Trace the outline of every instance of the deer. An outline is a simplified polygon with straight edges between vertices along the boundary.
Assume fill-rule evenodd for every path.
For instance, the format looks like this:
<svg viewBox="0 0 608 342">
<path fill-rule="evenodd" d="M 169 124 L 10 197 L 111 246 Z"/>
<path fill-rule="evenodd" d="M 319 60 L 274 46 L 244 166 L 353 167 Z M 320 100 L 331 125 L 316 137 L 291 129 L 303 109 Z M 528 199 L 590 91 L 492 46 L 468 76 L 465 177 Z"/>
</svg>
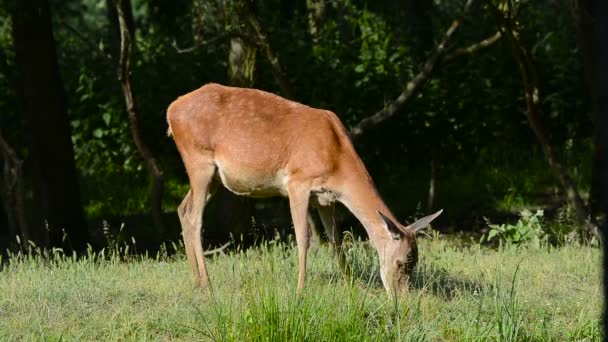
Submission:
<svg viewBox="0 0 608 342">
<path fill-rule="evenodd" d="M 336 114 L 327 110 L 313 108 L 261 90 L 226 86 L 210 83 L 176 99 L 167 109 L 168 135 L 172 136 L 185 167 L 189 180 L 190 188 L 177 210 L 181 225 L 186 254 L 195 287 L 209 287 L 210 283 L 202 246 L 203 213 L 206 205 L 220 184 L 235 194 L 257 198 L 279 196 L 288 197 L 298 253 L 298 269 L 297 292 L 301 293 L 305 285 L 307 257 L 310 242 L 309 207 L 316 208 L 330 244 L 338 254 L 341 266 L 346 262 L 342 247 L 343 234 L 336 228 L 332 215 L 334 205 L 342 203 L 363 226 L 378 255 L 382 284 L 390 297 L 397 296 L 409 287 L 409 278 L 418 260 L 416 233 L 431 223 L 443 210 L 422 218 L 407 226 L 400 224 L 379 195 L 370 175 L 356 151 L 347 131 Z"/>
</svg>

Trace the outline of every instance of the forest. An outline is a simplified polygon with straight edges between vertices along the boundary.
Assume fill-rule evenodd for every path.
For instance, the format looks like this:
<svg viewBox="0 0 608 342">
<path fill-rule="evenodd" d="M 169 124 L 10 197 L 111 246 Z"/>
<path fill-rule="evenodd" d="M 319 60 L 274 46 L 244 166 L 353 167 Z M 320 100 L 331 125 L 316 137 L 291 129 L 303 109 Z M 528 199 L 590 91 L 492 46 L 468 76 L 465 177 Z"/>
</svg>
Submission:
<svg viewBox="0 0 608 342">
<path fill-rule="evenodd" d="M 188 189 L 187 176 L 172 139 L 166 137 L 166 108 L 176 98 L 210 82 L 265 90 L 302 103 L 335 112 L 346 126 L 358 152 L 387 203 L 402 221 L 441 207 L 446 211 L 434 228 L 442 232 L 485 232 L 489 223 L 515 222 L 523 209 L 544 209 L 544 218 L 556 223 L 557 234 L 593 237 L 599 213 L 599 177 L 593 99 L 593 35 L 589 1 L 357 1 L 351 0 L 317 1 L 232 0 L 202 1 L 55 1 L 39 0 L 27 2 L 6 2 L 0 9 L 0 119 L 3 169 L 1 230 L 2 246 L 14 248 L 16 234 L 39 245 L 81 250 L 89 243 L 97 248 L 105 244 L 103 229 L 120 230 L 126 241 L 132 236 L 152 250 L 162 241 L 179 239 L 180 230 L 175 209 Z M 272 236 L 277 229 L 283 232 L 290 226 L 287 204 L 279 200 L 249 200 L 222 190 L 206 215 L 208 242 L 219 243 L 231 236 Z M 345 229 L 360 230 L 353 219 L 342 213 Z"/>
<path fill-rule="evenodd" d="M 608 254 L 601 251 L 608 225 L 608 68 L 608 2 L 601 0 L 291 0 L 0 0 L 0 335 L 0 340 L 173 340 L 248 341 L 481 340 L 522 341 L 601 340 L 608 323 L 605 307 Z M 298 216 L 299 227 L 317 227 L 333 220 L 339 233 L 312 233 L 308 267 L 302 260 L 302 234 L 289 212 L 294 208 L 286 198 L 250 199 L 220 187 L 204 210 L 202 242 L 206 253 L 197 249 L 198 240 L 182 224 L 191 199 L 189 178 L 167 121 L 168 107 L 179 97 L 210 83 L 259 89 L 305 105 L 333 112 L 345 127 L 339 133 L 353 145 L 395 221 L 407 224 L 442 209 L 443 213 L 425 230 L 399 228 L 379 211 L 387 244 L 407 246 L 407 259 L 383 257 L 366 222 L 360 222 L 344 207 L 337 207 L 330 220 L 320 211 Z M 409 266 L 403 296 L 394 296 L 385 278 L 391 262 Z M 298 129 L 267 133 L 269 137 L 297 137 L 305 131 Z M 205 259 L 211 285 L 198 282 L 206 273 Z M 268 145 L 265 154 L 271 156 L 277 147 Z M 378 197 L 373 187 L 365 194 Z"/>
</svg>

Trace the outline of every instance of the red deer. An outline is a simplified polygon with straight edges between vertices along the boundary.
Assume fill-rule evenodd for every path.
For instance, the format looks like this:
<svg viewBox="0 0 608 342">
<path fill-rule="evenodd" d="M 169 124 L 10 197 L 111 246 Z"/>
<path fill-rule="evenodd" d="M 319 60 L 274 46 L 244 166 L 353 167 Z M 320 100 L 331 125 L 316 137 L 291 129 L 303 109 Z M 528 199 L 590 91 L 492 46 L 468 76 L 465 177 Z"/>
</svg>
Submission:
<svg viewBox="0 0 608 342">
<path fill-rule="evenodd" d="M 178 98 L 169 107 L 167 114 L 169 128 L 185 166 L 190 182 L 190 189 L 178 209 L 187 256 L 196 286 L 207 286 L 209 281 L 201 240 L 203 210 L 207 202 L 220 183 L 235 194 L 253 197 L 288 196 L 298 250 L 299 271 L 297 290 L 302 291 L 305 281 L 307 252 L 309 245 L 309 232 L 308 215 L 309 205 L 315 206 L 331 243 L 339 250 L 343 236 L 333 224 L 331 213 L 334 202 L 340 202 L 351 211 L 367 231 L 370 241 L 378 252 L 382 283 L 390 296 L 401 292 L 407 285 L 410 274 L 418 259 L 415 235 L 418 230 L 428 225 L 441 211 L 421 219 L 408 226 L 403 226 L 398 222 L 380 197 L 368 172 L 355 150 L 346 130 L 336 115 L 330 111 L 312 108 L 260 90 L 230 87 L 214 84 L 209 84 Z"/>
</svg>

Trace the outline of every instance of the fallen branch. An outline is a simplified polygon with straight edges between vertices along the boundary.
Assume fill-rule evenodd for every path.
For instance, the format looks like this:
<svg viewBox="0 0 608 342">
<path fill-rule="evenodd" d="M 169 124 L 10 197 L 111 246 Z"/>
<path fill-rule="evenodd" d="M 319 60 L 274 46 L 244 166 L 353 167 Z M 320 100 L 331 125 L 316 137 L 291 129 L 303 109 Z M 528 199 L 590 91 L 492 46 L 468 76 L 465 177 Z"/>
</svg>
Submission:
<svg viewBox="0 0 608 342">
<path fill-rule="evenodd" d="M 224 254 L 223 250 L 224 251 L 230 244 L 231 246 L 231 242 L 228 242 L 223 245 L 217 248 L 210 250 L 204 252 L 203 255 L 206 256 L 217 254 L 219 253 Z"/>
</svg>

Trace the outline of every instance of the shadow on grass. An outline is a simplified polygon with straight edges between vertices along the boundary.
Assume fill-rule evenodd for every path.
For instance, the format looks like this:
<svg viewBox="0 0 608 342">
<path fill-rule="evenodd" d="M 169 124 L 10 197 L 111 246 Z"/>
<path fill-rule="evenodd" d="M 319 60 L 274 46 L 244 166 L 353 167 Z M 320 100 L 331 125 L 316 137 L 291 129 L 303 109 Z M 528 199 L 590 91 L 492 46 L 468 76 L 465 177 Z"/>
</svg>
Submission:
<svg viewBox="0 0 608 342">
<path fill-rule="evenodd" d="M 419 269 L 412 275 L 411 282 L 411 286 L 416 289 L 423 291 L 427 291 L 446 300 L 450 300 L 460 294 L 467 294 L 473 296 L 479 296 L 484 292 L 491 289 L 491 286 L 480 282 L 452 275 L 445 270 L 441 269 L 427 270 L 423 269 Z"/>
<path fill-rule="evenodd" d="M 481 282 L 454 275 L 443 269 L 427 269 L 420 267 L 411 275 L 410 287 L 420 291 L 426 291 L 445 300 L 450 300 L 461 294 L 466 294 L 472 296 L 479 296 L 491 289 L 491 285 L 485 284 Z M 375 288 L 383 288 L 378 265 L 355 263 L 351 265 L 353 279 L 362 281 L 369 286 Z M 341 275 L 333 275 L 335 277 Z"/>
</svg>

